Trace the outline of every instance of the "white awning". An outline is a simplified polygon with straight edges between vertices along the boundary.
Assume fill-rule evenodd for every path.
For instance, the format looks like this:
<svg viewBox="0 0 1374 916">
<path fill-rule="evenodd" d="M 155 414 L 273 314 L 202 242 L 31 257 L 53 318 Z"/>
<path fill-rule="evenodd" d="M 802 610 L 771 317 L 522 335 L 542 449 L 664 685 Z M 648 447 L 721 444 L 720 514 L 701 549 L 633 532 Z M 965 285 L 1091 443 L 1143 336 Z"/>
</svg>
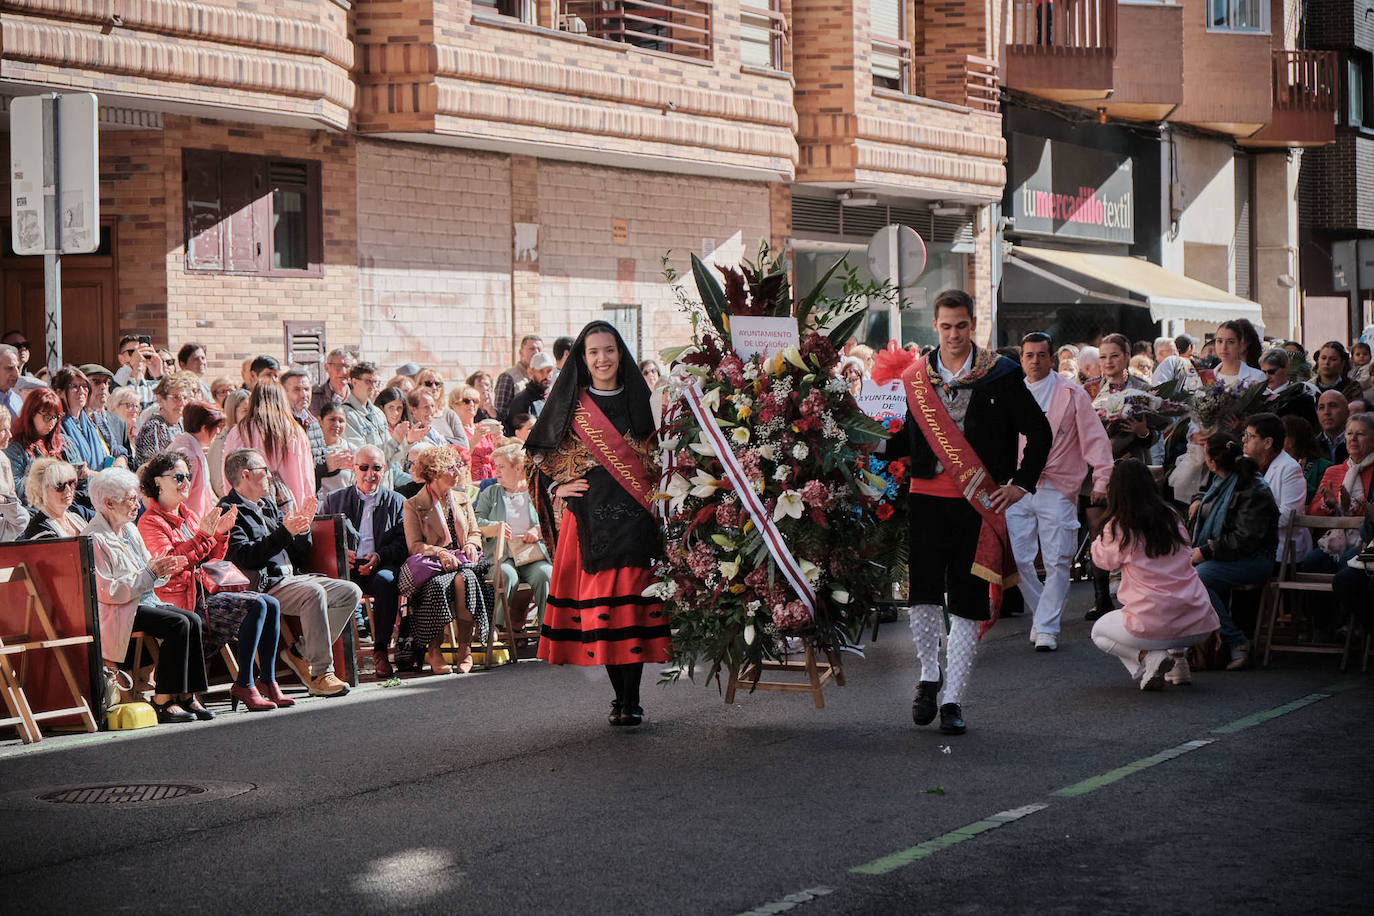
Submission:
<svg viewBox="0 0 1374 916">
<path fill-rule="evenodd" d="M 1042 248 L 1016 244 L 1011 251 L 1012 258 L 1021 266 L 1042 277 L 1065 286 L 1078 294 L 1107 301 L 1148 307 L 1154 321 L 1187 319 L 1216 323 L 1237 318 L 1247 319 L 1259 329 L 1263 327 L 1261 306 L 1257 303 L 1134 257 Z M 1129 296 L 1094 289 L 1094 284 L 1127 292 Z"/>
</svg>

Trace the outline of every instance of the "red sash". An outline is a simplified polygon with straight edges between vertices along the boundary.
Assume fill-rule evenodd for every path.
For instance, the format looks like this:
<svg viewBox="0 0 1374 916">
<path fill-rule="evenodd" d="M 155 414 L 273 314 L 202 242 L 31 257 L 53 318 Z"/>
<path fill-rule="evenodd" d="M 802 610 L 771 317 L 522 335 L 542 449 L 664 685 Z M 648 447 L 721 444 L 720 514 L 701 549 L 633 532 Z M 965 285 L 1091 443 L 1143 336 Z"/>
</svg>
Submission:
<svg viewBox="0 0 1374 916">
<path fill-rule="evenodd" d="M 980 629 L 980 635 L 996 621 L 1002 590 L 1016 584 L 1018 579 L 1004 515 L 990 509 L 990 500 L 1000 487 L 990 476 L 975 452 L 951 417 L 930 380 L 927 359 L 919 358 L 903 374 L 904 389 L 911 415 L 942 467 L 941 472 L 980 515 L 982 522 L 974 561 L 970 573 L 990 582 L 990 604 L 994 617 Z"/>
<path fill-rule="evenodd" d="M 654 513 L 651 495 L 654 491 L 649 474 L 641 458 L 615 428 L 596 404 L 594 396 L 584 390 L 574 411 L 571 425 L 578 439 L 587 446 L 598 463 L 647 511 Z"/>
</svg>

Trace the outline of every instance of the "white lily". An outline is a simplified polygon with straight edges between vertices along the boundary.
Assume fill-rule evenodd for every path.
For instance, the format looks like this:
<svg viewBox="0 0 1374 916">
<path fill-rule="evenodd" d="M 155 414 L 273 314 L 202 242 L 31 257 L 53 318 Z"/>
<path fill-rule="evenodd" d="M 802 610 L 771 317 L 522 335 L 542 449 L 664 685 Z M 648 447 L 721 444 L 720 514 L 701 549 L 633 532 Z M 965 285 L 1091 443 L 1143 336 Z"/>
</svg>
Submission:
<svg viewBox="0 0 1374 916">
<path fill-rule="evenodd" d="M 693 485 L 688 495 L 704 498 L 710 497 L 720 486 L 720 481 L 703 471 L 698 470 L 691 480 Z"/>
<path fill-rule="evenodd" d="M 809 585 L 815 586 L 819 580 L 820 574 L 820 570 L 816 565 L 805 559 L 800 559 L 798 564 L 801 573 Z"/>
<path fill-rule="evenodd" d="M 794 366 L 804 371 L 808 369 L 797 347 L 793 346 L 785 349 L 782 354 L 785 359 Z"/>
<path fill-rule="evenodd" d="M 707 457 L 717 457 L 717 454 L 713 447 L 707 442 L 696 442 L 689 445 L 690 450 L 700 455 Z"/>
<path fill-rule="evenodd" d="M 743 426 L 738 426 L 731 431 L 731 436 L 736 445 L 744 445 L 748 443 L 750 439 L 750 432 L 748 428 Z"/>
<path fill-rule="evenodd" d="M 668 499 L 668 507 L 670 515 L 679 511 L 685 499 L 689 495 L 691 488 L 689 482 L 680 474 L 674 474 L 670 480 L 664 492 Z"/>
<path fill-rule="evenodd" d="M 721 388 L 714 388 L 710 391 L 701 397 L 701 403 L 714 413 L 719 409 L 721 394 Z"/>
<path fill-rule="evenodd" d="M 661 449 L 671 452 L 677 449 L 681 441 L 681 436 L 675 436 L 670 438 L 661 439 L 659 444 Z"/>
<path fill-rule="evenodd" d="M 747 645 L 753 645 L 756 637 L 756 630 L 754 625 L 752 623 L 745 625 L 744 632 L 744 637 Z"/>
<path fill-rule="evenodd" d="M 832 598 L 837 604 L 846 605 L 850 602 L 850 596 L 846 589 L 837 588 L 832 590 L 831 595 Z"/>
<path fill-rule="evenodd" d="M 804 509 L 804 501 L 800 492 L 793 490 L 788 490 L 779 496 L 773 515 L 773 521 L 778 521 L 785 515 L 795 519 L 800 519 Z"/>
<path fill-rule="evenodd" d="M 734 579 L 737 575 L 739 571 L 739 563 L 731 561 L 722 561 L 719 565 L 720 574 L 723 580 L 728 581 Z"/>
<path fill-rule="evenodd" d="M 765 443 L 759 447 L 759 455 L 769 461 L 776 461 L 776 452 L 771 444 Z"/>
</svg>

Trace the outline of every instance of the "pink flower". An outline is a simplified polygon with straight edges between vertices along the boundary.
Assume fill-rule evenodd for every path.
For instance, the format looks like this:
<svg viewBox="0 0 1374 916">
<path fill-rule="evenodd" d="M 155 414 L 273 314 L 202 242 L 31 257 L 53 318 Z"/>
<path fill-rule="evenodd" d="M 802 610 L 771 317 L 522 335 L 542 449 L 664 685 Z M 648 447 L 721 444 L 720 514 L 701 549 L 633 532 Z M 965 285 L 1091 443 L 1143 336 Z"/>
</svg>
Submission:
<svg viewBox="0 0 1374 916">
<path fill-rule="evenodd" d="M 803 486 L 801 492 L 804 500 L 810 507 L 819 509 L 823 511 L 828 509 L 830 505 L 830 495 L 828 487 L 821 481 L 812 479 Z"/>
<path fill-rule="evenodd" d="M 812 390 L 801 403 L 799 408 L 800 414 L 804 417 L 808 417 L 818 415 L 823 412 L 827 405 L 824 395 L 818 390 Z"/>
<path fill-rule="evenodd" d="M 756 449 L 748 449 L 738 455 L 739 462 L 742 468 L 750 479 L 756 481 L 761 479 L 760 458 Z"/>
<path fill-rule="evenodd" d="M 736 528 L 740 527 L 741 517 L 741 511 L 738 505 L 727 503 L 721 503 L 716 510 L 716 520 L 722 527 L 729 528 Z"/>
<path fill-rule="evenodd" d="M 744 387 L 743 362 L 733 353 L 728 353 L 722 359 L 714 374 L 716 379 L 723 382 L 727 382 L 735 388 Z"/>
<path fill-rule="evenodd" d="M 717 563 L 713 549 L 705 543 L 698 543 L 691 550 L 687 559 L 688 566 L 699 579 L 704 580 L 716 573 L 718 569 Z"/>
<path fill-rule="evenodd" d="M 811 622 L 811 618 L 803 603 L 799 600 L 794 600 L 786 604 L 775 607 L 772 614 L 774 623 L 779 631 L 798 631 L 803 629 Z"/>
</svg>

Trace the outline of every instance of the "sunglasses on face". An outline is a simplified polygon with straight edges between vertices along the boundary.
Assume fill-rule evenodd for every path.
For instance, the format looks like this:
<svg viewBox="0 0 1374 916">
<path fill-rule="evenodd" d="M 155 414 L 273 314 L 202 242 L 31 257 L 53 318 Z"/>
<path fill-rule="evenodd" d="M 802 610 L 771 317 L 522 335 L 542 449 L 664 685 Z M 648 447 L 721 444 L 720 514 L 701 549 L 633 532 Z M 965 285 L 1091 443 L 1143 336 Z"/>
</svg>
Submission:
<svg viewBox="0 0 1374 916">
<path fill-rule="evenodd" d="M 460 400 L 462 404 L 476 405 L 480 403 L 479 399 L 468 398 L 464 398 Z"/>
<path fill-rule="evenodd" d="M 422 384 L 427 387 L 439 388 L 443 386 L 443 382 L 436 380 L 429 380 Z"/>
<path fill-rule="evenodd" d="M 357 470 L 365 472 L 368 471 L 376 471 L 380 472 L 384 469 L 383 465 L 377 464 L 360 464 L 356 466 Z"/>
<path fill-rule="evenodd" d="M 132 355 L 137 352 L 137 348 L 121 350 L 121 354 L 127 356 Z"/>
<path fill-rule="evenodd" d="M 162 475 L 163 477 L 168 478 L 179 484 L 184 484 L 192 481 L 192 474 L 178 472 L 176 473 L 170 473 Z"/>
<path fill-rule="evenodd" d="M 53 484 L 52 489 L 59 492 L 70 489 L 75 490 L 77 483 L 76 479 L 73 478 L 62 482 Z"/>
<path fill-rule="evenodd" d="M 16 349 L 30 349 L 30 342 L 26 340 L 22 341 L 17 341 L 12 344 Z"/>
<path fill-rule="evenodd" d="M 59 414 L 44 412 L 40 412 L 38 415 L 50 422 L 55 422 L 62 416 Z"/>
<path fill-rule="evenodd" d="M 1267 376 L 1272 376 L 1281 370 L 1277 368 L 1267 368 L 1263 370 Z"/>
</svg>

